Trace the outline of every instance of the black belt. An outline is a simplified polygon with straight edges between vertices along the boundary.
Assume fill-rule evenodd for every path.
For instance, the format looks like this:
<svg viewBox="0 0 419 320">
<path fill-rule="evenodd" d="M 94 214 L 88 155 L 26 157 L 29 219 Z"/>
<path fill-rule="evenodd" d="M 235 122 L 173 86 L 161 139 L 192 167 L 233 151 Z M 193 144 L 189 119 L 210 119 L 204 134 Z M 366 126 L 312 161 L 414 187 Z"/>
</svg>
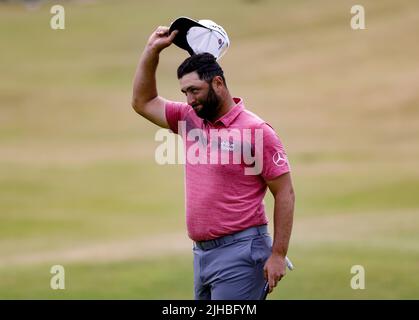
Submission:
<svg viewBox="0 0 419 320">
<path fill-rule="evenodd" d="M 263 225 L 255 227 L 251 227 L 242 231 L 233 234 L 210 240 L 204 241 L 194 241 L 195 246 L 202 250 L 209 250 L 217 247 L 223 245 L 228 244 L 247 237 L 268 234 L 268 229 L 267 225 Z"/>
</svg>

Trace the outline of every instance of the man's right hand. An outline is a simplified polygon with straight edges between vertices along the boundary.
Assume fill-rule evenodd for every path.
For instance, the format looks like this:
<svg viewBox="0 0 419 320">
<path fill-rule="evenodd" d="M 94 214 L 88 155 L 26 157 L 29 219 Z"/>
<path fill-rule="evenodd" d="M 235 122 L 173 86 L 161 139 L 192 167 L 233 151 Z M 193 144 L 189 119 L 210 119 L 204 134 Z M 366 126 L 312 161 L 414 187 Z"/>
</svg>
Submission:
<svg viewBox="0 0 419 320">
<path fill-rule="evenodd" d="M 159 26 L 151 35 L 149 38 L 147 45 L 148 48 L 156 53 L 159 53 L 164 49 L 172 44 L 173 40 L 178 32 L 179 31 L 175 30 L 169 35 L 169 27 L 163 26 Z"/>
</svg>

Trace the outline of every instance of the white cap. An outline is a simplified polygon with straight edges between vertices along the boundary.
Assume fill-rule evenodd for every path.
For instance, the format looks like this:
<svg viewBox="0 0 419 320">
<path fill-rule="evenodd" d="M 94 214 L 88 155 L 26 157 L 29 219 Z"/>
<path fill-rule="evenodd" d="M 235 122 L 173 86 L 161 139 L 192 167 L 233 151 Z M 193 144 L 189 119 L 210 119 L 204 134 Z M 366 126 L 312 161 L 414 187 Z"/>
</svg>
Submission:
<svg viewBox="0 0 419 320">
<path fill-rule="evenodd" d="M 170 33 L 175 30 L 178 30 L 178 33 L 173 41 L 173 43 L 189 52 L 190 55 L 207 52 L 212 54 L 218 61 L 225 53 L 230 45 L 230 41 L 226 32 L 222 27 L 214 22 L 215 21 L 205 19 L 197 21 L 186 17 L 180 17 L 171 24 L 169 31 Z"/>
</svg>

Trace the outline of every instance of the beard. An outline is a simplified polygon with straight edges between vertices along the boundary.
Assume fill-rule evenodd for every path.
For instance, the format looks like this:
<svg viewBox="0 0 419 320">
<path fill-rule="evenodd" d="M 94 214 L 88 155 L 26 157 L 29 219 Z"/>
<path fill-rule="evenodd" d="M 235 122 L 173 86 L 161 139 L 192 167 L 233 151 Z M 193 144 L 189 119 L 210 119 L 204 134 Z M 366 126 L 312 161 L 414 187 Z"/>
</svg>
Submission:
<svg viewBox="0 0 419 320">
<path fill-rule="evenodd" d="M 210 120 L 214 119 L 219 112 L 221 107 L 220 100 L 220 99 L 215 92 L 212 86 L 212 84 L 209 84 L 209 88 L 206 99 L 202 100 L 200 100 L 195 104 L 197 105 L 201 104 L 201 108 L 195 111 L 198 117 L 199 117 L 206 120 Z"/>
</svg>

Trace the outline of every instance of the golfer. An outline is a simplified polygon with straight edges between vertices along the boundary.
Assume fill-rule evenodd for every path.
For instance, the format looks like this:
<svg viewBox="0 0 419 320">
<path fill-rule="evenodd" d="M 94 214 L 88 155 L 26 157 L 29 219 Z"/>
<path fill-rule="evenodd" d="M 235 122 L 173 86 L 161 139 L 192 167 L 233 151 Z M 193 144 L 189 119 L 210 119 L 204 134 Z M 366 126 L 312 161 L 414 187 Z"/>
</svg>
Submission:
<svg viewBox="0 0 419 320">
<path fill-rule="evenodd" d="M 294 195 L 288 161 L 279 137 L 267 123 L 246 109 L 243 100 L 230 94 L 223 71 L 213 55 L 207 53 L 195 54 L 188 58 L 178 67 L 177 75 L 187 103 L 170 101 L 158 95 L 156 84 L 156 71 L 161 51 L 172 44 L 178 30 L 169 33 L 169 27 L 160 26 L 152 33 L 140 58 L 133 85 L 132 106 L 137 113 L 157 125 L 183 135 L 186 155 L 194 155 L 199 148 L 209 154 L 214 151 L 233 156 L 235 152 L 243 152 L 246 146 L 251 149 L 251 154 L 261 151 L 255 158 L 252 175 L 244 169 L 252 169 L 252 165 L 247 162 L 236 163 L 231 161 L 226 164 L 219 161 L 185 161 L 186 219 L 188 234 L 193 241 L 195 299 L 202 300 L 260 300 L 267 280 L 270 293 L 286 273 L 286 257 L 293 223 Z M 263 200 L 268 187 L 275 200 L 274 208 L 273 241 L 268 232 L 266 215 Z M 211 142 L 211 133 L 222 131 L 239 131 L 243 135 L 235 135 L 223 140 L 222 136 Z M 190 132 L 201 132 L 201 139 L 187 139 Z M 250 140 L 242 140 L 247 130 L 254 134 Z"/>
</svg>

